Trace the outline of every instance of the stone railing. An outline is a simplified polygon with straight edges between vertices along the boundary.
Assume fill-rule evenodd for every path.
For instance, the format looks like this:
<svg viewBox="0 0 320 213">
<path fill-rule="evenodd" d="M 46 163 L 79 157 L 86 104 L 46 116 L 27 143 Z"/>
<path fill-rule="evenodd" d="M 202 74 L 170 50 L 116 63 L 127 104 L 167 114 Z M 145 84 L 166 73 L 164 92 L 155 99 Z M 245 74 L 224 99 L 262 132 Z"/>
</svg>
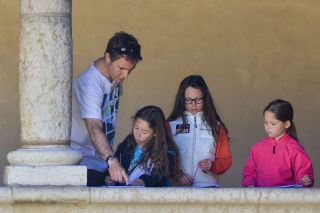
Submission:
<svg viewBox="0 0 320 213">
<path fill-rule="evenodd" d="M 290 188 L 286 189 L 272 188 L 218 188 L 214 189 L 180 188 L 99 188 L 77 187 L 2 187 L 0 190 L 0 213 L 13 212 L 35 213 L 40 212 L 75 212 L 79 213 L 84 212 L 153 212 L 181 212 L 185 213 L 189 212 L 193 213 L 212 212 L 274 212 L 320 212 L 320 190 L 315 188 L 313 189 L 304 189 Z"/>
</svg>

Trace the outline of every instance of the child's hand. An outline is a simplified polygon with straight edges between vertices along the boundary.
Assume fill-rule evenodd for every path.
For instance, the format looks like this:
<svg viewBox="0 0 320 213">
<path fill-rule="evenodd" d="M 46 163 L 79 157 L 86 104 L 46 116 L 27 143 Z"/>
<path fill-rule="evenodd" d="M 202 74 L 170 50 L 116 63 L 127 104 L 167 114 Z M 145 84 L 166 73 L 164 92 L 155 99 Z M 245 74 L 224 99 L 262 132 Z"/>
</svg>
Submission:
<svg viewBox="0 0 320 213">
<path fill-rule="evenodd" d="M 205 160 L 200 160 L 198 163 L 199 168 L 204 171 L 209 171 L 211 169 L 212 165 L 212 161 L 209 159 L 203 159 Z"/>
<path fill-rule="evenodd" d="M 312 184 L 312 182 L 311 178 L 307 175 L 306 175 L 299 180 L 301 181 L 299 181 L 302 186 L 308 186 Z"/>
<path fill-rule="evenodd" d="M 145 186 L 145 185 L 144 181 L 140 178 L 139 178 L 135 180 L 134 180 L 132 184 L 130 185 L 133 186 Z"/>
<path fill-rule="evenodd" d="M 108 176 L 105 178 L 105 182 L 106 186 L 114 186 L 115 185 L 115 181 L 112 180 L 110 176 Z"/>
<path fill-rule="evenodd" d="M 187 174 L 186 174 L 182 172 L 177 178 L 177 179 L 180 185 L 181 184 L 183 186 L 189 186 L 193 185 L 194 180 L 193 179 L 192 177 Z"/>
</svg>

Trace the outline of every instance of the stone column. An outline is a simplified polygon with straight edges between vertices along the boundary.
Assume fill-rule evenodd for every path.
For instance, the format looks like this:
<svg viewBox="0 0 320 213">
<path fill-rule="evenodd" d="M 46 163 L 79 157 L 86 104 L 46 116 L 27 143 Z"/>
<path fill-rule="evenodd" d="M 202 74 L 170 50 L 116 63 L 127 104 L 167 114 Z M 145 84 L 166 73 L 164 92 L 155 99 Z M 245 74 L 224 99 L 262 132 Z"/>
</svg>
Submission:
<svg viewBox="0 0 320 213">
<path fill-rule="evenodd" d="M 22 145 L 20 149 L 10 152 L 7 157 L 11 166 L 5 167 L 4 182 L 7 185 L 86 185 L 86 166 L 75 166 L 81 159 L 81 154 L 70 149 L 69 142 L 71 122 L 71 93 L 72 71 L 72 47 L 71 24 L 71 0 L 20 0 L 20 59 L 19 63 L 20 81 L 20 102 L 21 136 Z"/>
</svg>

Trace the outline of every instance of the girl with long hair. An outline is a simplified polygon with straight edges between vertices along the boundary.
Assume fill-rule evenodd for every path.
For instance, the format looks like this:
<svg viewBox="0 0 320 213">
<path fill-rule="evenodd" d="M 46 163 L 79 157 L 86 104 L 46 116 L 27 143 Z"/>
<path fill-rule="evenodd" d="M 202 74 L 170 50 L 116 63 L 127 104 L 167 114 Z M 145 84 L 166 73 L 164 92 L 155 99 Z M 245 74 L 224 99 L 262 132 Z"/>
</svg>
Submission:
<svg viewBox="0 0 320 213">
<path fill-rule="evenodd" d="M 151 187 L 164 186 L 166 182 L 166 179 L 170 177 L 170 165 L 172 160 L 168 154 L 169 147 L 173 144 L 172 139 L 168 130 L 164 114 L 160 108 L 155 106 L 147 106 L 137 111 L 133 118 L 133 126 L 132 131 L 118 147 L 115 154 L 121 164 L 126 171 L 129 177 L 129 185 Z M 109 178 L 106 181 L 106 185 L 113 185 Z"/>
<path fill-rule="evenodd" d="M 229 146 L 229 138 L 227 133 L 227 129 L 219 116 L 215 107 L 209 90 L 203 78 L 198 75 L 192 75 L 187 77 L 181 82 L 177 93 L 173 110 L 168 119 L 173 136 L 174 141 L 179 149 L 180 159 L 180 171 L 176 178 L 179 184 L 184 186 L 207 187 L 213 187 L 218 186 L 218 175 L 222 174 L 230 168 L 232 163 L 232 159 Z"/>
</svg>

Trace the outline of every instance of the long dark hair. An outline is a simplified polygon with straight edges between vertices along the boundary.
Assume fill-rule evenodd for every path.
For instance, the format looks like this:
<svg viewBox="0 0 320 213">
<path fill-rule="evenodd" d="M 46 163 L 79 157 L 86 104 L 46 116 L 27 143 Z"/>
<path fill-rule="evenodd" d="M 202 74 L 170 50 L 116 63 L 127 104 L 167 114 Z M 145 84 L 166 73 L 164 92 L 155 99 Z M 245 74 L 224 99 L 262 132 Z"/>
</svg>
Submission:
<svg viewBox="0 0 320 213">
<path fill-rule="evenodd" d="M 149 158 L 154 165 L 153 170 L 155 175 L 168 177 L 169 173 L 169 164 L 167 155 L 168 153 L 168 146 L 172 144 L 173 142 L 171 137 L 166 126 L 166 122 L 165 117 L 163 111 L 159 107 L 155 106 L 147 106 L 137 111 L 133 118 L 133 124 L 138 118 L 148 122 L 149 126 L 154 132 L 154 137 L 147 143 L 143 147 L 144 153 L 140 163 L 145 168 L 147 168 L 147 163 Z M 133 153 L 135 148 L 137 144 L 134 138 L 133 132 L 126 137 L 129 142 L 127 148 L 129 153 Z"/>
<path fill-rule="evenodd" d="M 175 120 L 180 117 L 183 119 L 183 123 L 186 124 L 187 122 L 185 116 L 185 92 L 188 87 L 191 87 L 196 89 L 200 89 L 203 95 L 203 120 L 207 122 L 207 123 L 211 128 L 212 134 L 218 143 L 217 137 L 219 130 L 220 124 L 224 127 L 227 133 L 227 129 L 224 124 L 220 118 L 214 105 L 214 103 L 209 90 L 203 78 L 199 75 L 190 75 L 182 80 L 178 89 L 173 110 L 168 118 L 168 122 L 169 121 Z"/>
<path fill-rule="evenodd" d="M 291 124 L 287 130 L 287 131 L 294 139 L 298 141 L 297 133 L 295 125 L 293 121 L 293 116 L 294 114 L 292 105 L 288 102 L 284 100 L 278 99 L 276 99 L 268 104 L 263 111 L 263 114 L 267 111 L 274 113 L 277 120 L 279 120 L 283 122 L 290 121 L 290 125 Z"/>
</svg>

